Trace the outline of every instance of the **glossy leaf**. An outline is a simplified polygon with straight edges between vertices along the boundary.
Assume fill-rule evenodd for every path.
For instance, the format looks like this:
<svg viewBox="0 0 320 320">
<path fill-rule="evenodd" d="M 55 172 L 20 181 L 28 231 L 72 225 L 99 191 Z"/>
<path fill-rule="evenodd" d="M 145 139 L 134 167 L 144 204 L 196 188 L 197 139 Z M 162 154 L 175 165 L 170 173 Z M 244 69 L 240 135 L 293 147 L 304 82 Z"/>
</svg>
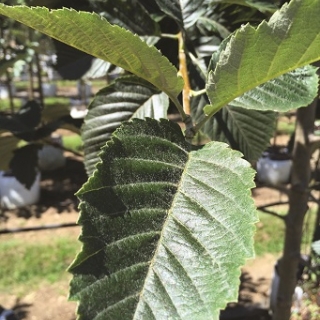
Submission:
<svg viewBox="0 0 320 320">
<path fill-rule="evenodd" d="M 156 0 L 157 3 L 161 10 L 167 14 L 175 20 L 179 24 L 181 28 L 186 29 L 191 27 L 197 22 L 198 18 L 202 16 L 206 11 L 204 4 L 207 0 Z"/>
<path fill-rule="evenodd" d="M 213 0 L 212 2 L 219 4 L 221 3 L 224 4 L 235 4 L 252 8 L 254 8 L 262 12 L 273 12 L 278 9 L 273 0 L 225 0 Z"/>
<path fill-rule="evenodd" d="M 98 92 L 91 104 L 83 126 L 82 127 L 82 138 L 84 143 L 85 165 L 88 175 L 91 175 L 99 158 L 98 155 L 102 146 L 110 139 L 113 132 L 120 126 L 122 122 L 134 118 L 138 118 L 142 119 L 146 117 L 150 117 L 158 119 L 167 117 L 167 110 L 170 103 L 166 94 L 160 92 L 147 83 L 132 77 L 123 77 L 116 80 L 114 83 Z"/>
<path fill-rule="evenodd" d="M 93 6 L 96 12 L 99 12 L 99 14 L 105 16 L 110 23 L 118 25 L 130 31 L 139 35 L 160 35 L 160 29 L 158 23 L 152 19 L 152 17 L 140 2 L 136 0 L 125 0 L 121 1 L 117 0 L 90 0 L 90 2 Z"/>
</svg>

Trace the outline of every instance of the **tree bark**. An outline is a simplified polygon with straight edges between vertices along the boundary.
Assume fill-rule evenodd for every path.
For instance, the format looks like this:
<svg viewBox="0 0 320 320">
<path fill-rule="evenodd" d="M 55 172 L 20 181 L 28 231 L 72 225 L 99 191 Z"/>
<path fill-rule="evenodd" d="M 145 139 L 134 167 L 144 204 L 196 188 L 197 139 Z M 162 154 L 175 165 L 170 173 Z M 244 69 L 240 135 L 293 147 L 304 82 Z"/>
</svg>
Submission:
<svg viewBox="0 0 320 320">
<path fill-rule="evenodd" d="M 279 270 L 280 280 L 277 298 L 277 304 L 275 312 L 273 316 L 273 320 L 289 320 L 291 314 L 292 298 L 297 281 L 297 272 L 300 259 L 300 252 L 304 217 L 308 209 L 309 190 L 308 188 L 311 174 L 310 161 L 312 151 L 309 142 L 309 136 L 313 133 L 316 103 L 316 101 L 307 107 L 298 109 L 297 116 L 294 145 L 292 157 L 293 163 L 291 181 L 291 186 L 289 196 L 289 210 L 285 218 L 285 239 L 283 256 L 279 264 Z"/>
</svg>

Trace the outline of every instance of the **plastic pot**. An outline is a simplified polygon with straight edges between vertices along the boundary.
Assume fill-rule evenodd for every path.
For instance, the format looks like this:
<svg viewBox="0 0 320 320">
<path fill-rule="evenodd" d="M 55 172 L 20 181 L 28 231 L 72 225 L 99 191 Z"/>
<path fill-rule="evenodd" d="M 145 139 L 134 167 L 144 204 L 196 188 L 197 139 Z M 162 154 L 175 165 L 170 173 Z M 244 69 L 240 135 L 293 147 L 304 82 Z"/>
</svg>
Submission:
<svg viewBox="0 0 320 320">
<path fill-rule="evenodd" d="M 260 182 L 272 185 L 286 184 L 289 183 L 292 165 L 292 159 L 286 159 L 274 160 L 267 156 L 266 157 L 262 157 L 258 160 L 257 165 L 257 177 Z"/>
<path fill-rule="evenodd" d="M 37 203 L 40 197 L 40 184 L 41 176 L 40 172 L 37 173 L 36 178 L 33 184 L 29 190 L 23 185 L 13 176 L 0 170 L 0 203 L 1 207 L 8 209 L 13 209 Z"/>
</svg>

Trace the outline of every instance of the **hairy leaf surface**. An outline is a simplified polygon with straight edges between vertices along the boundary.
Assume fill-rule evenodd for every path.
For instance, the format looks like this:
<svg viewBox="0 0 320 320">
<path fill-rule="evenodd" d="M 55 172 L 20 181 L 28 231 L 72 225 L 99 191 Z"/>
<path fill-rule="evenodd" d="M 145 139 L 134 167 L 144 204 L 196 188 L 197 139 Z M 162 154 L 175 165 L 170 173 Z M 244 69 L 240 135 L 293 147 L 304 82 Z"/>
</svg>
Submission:
<svg viewBox="0 0 320 320">
<path fill-rule="evenodd" d="M 142 119 L 148 117 L 158 119 L 167 117 L 167 110 L 169 105 L 169 101 L 167 95 L 160 92 L 147 83 L 138 80 L 131 77 L 123 77 L 118 79 L 112 84 L 98 92 L 89 107 L 89 110 L 82 128 L 82 138 L 84 143 L 85 165 L 88 175 L 91 175 L 99 159 L 98 155 L 102 146 L 110 139 L 113 132 L 120 126 L 122 122 L 134 118 L 138 118 Z"/>
<path fill-rule="evenodd" d="M 236 300 L 241 266 L 246 258 L 253 256 L 253 235 L 256 213 L 249 189 L 254 186 L 253 180 L 254 172 L 246 161 L 241 158 L 241 154 L 228 148 L 225 143 L 213 142 L 196 151 L 191 151 L 178 125 L 167 120 L 157 121 L 153 119 L 142 120 L 135 119 L 117 130 L 101 154 L 101 160 L 94 174 L 79 192 L 81 213 L 79 221 L 83 228 L 80 239 L 83 243 L 82 250 L 70 268 L 74 276 L 71 285 L 71 298 L 80 301 L 78 311 L 81 319 L 189 319 L 218 319 L 220 309 L 225 307 L 227 301 Z"/>
<path fill-rule="evenodd" d="M 246 92 L 241 96 L 230 102 L 230 105 L 248 109 L 263 110 L 286 111 L 308 105 L 312 102 L 317 93 L 318 76 L 317 75 L 317 68 L 308 65 L 304 67 L 299 68 L 281 76 L 271 80 L 251 90 Z"/>
<path fill-rule="evenodd" d="M 161 90 L 165 92 L 170 96 L 176 97 L 181 91 L 183 87 L 183 79 L 177 75 L 177 69 L 154 47 L 149 46 L 136 35 L 116 25 L 112 25 L 105 19 L 94 13 L 82 12 L 78 12 L 72 9 L 47 10 L 48 8 L 20 6 L 7 6 L 0 3 L 0 13 L 14 19 L 54 38 L 76 48 L 94 56 L 110 62 L 148 81 Z"/>
<path fill-rule="evenodd" d="M 209 73 L 207 83 L 207 93 L 211 101 L 211 106 L 206 107 L 204 110 L 206 114 L 210 115 L 239 96 L 253 88 L 281 75 L 320 59 L 320 53 L 319 49 L 320 43 L 320 21 L 318 18 L 320 14 L 320 2 L 311 0 L 292 0 L 289 5 L 285 5 L 270 18 L 269 22 L 262 22 L 256 29 L 247 24 L 239 29 L 231 38 L 225 49 L 221 54 L 215 70 Z M 313 83 L 314 91 L 317 87 L 317 83 Z M 308 32 L 301 33 L 301 30 L 308 30 Z"/>
</svg>

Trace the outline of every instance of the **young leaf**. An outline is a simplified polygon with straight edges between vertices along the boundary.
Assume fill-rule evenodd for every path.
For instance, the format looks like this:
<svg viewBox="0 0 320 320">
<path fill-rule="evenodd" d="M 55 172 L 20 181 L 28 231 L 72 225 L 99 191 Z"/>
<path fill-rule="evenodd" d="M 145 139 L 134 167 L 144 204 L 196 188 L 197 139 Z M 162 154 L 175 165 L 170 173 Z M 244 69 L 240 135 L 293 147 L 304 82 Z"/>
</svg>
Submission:
<svg viewBox="0 0 320 320">
<path fill-rule="evenodd" d="M 167 117 L 167 110 L 169 106 L 169 101 L 167 95 L 158 91 L 149 84 L 138 79 L 126 76 L 119 78 L 113 83 L 107 87 L 99 91 L 89 106 L 89 110 L 82 128 L 82 138 L 84 143 L 85 163 L 86 170 L 89 176 L 90 176 L 95 168 L 95 164 L 99 161 L 98 155 L 102 146 L 110 139 L 113 132 L 120 126 L 122 122 L 134 118 L 138 118 L 142 119 L 148 117 L 158 119 Z"/>
<path fill-rule="evenodd" d="M 16 20 L 49 36 L 94 56 L 107 61 L 124 69 L 148 81 L 161 90 L 165 92 L 170 96 L 176 97 L 181 91 L 183 87 L 183 79 L 177 75 L 177 69 L 154 47 L 150 47 L 136 35 L 115 25 L 111 25 L 107 20 L 94 13 L 80 12 L 70 9 L 48 10 L 48 8 L 20 6 L 7 6 L 0 3 L 0 13 Z"/>
<path fill-rule="evenodd" d="M 259 85 L 290 71 L 308 64 L 320 59 L 320 54 L 319 50 L 320 42 L 320 21 L 318 18 L 320 14 L 320 2 L 312 0 L 292 0 L 289 4 L 285 4 L 281 9 L 274 14 L 268 22 L 262 22 L 256 29 L 249 25 L 246 25 L 239 29 L 231 38 L 225 49 L 220 56 L 219 61 L 214 71 L 209 73 L 207 87 L 207 93 L 211 101 L 211 106 L 207 106 L 204 110 L 209 116 L 218 109 L 226 105 L 237 97 Z M 302 34 L 300 30 L 309 30 Z"/>
<path fill-rule="evenodd" d="M 100 161 L 94 174 L 79 192 L 81 213 L 79 223 L 84 227 L 80 239 L 83 243 L 82 250 L 70 268 L 74 276 L 71 285 L 71 298 L 80 301 L 78 311 L 81 319 L 194 319 L 219 319 L 219 311 L 229 301 L 237 299 L 237 288 L 239 283 L 240 267 L 246 258 L 253 256 L 253 223 L 257 220 L 256 213 L 249 189 L 253 187 L 254 172 L 246 161 L 241 158 L 241 154 L 228 148 L 224 143 L 211 142 L 198 151 L 191 151 L 178 125 L 166 120 L 157 121 L 153 119 L 142 120 L 135 119 L 130 123 L 126 123 L 115 132 L 112 139 L 103 150 Z"/>
</svg>

